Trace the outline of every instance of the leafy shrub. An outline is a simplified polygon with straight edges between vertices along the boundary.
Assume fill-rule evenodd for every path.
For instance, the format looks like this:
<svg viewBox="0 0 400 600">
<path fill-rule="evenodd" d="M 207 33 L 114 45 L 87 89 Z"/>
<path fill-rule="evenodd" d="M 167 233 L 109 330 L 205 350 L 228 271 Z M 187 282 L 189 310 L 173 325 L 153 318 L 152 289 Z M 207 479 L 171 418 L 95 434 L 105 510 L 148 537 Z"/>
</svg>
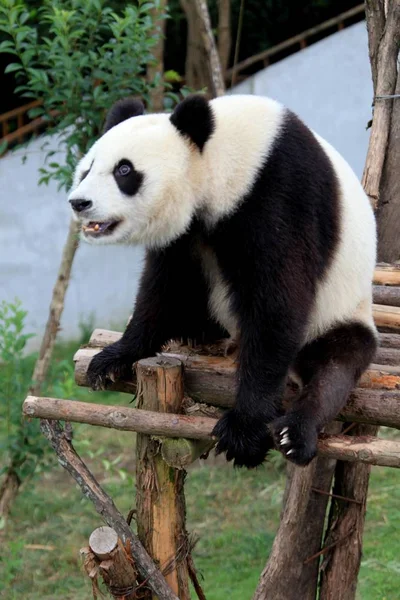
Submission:
<svg viewBox="0 0 400 600">
<path fill-rule="evenodd" d="M 0 448 L 0 454 L 6 459 L 0 467 L 0 475 L 7 472 L 11 464 L 13 471 L 21 481 L 32 475 L 35 470 L 39 459 L 45 466 L 44 455 L 47 450 L 48 444 L 41 434 L 38 421 L 34 420 L 30 421 L 23 418 L 21 412 L 21 407 L 29 385 L 33 365 L 24 356 L 24 351 L 27 341 L 33 336 L 24 332 L 25 326 L 26 312 L 22 310 L 20 303 L 17 299 L 14 303 L 7 303 L 3 301 L 0 305 L 0 419 L 1 423 Z"/>
<path fill-rule="evenodd" d="M 69 187 L 77 159 L 88 150 L 100 133 L 106 110 L 119 98 L 129 95 L 139 95 L 147 101 L 150 89 L 159 81 L 147 82 L 145 75 L 146 66 L 153 60 L 151 50 L 158 38 L 159 33 L 155 32 L 151 11 L 159 6 L 159 0 L 149 2 L 138 0 L 137 5 L 129 4 L 118 12 L 114 11 L 107 0 L 47 0 L 37 9 L 31 9 L 21 0 L 0 0 L 0 30 L 9 37 L 0 44 L 0 53 L 14 54 L 17 60 L 7 65 L 5 73 L 14 72 L 18 85 L 15 91 L 23 97 L 42 100 L 42 105 L 30 110 L 30 117 L 41 117 L 48 121 L 47 134 L 57 134 L 57 148 L 47 149 L 46 166 L 41 169 L 41 183 L 47 183 L 52 179 L 58 180 L 60 187 Z M 55 157 L 57 150 L 63 150 L 66 154 L 65 164 L 60 164 Z"/>
</svg>

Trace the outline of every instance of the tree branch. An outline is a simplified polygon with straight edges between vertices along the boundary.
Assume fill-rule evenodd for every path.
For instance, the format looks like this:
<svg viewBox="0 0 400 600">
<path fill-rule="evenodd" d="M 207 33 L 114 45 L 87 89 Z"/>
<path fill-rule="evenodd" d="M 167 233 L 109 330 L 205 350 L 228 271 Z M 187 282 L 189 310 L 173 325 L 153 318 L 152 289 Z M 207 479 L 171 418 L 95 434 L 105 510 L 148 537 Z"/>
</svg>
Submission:
<svg viewBox="0 0 400 600">
<path fill-rule="evenodd" d="M 113 501 L 104 491 L 93 475 L 76 452 L 59 423 L 54 421 L 42 420 L 41 425 L 41 430 L 52 446 L 58 457 L 59 462 L 70 474 L 80 487 L 84 495 L 92 501 L 97 512 L 102 516 L 109 526 L 114 529 L 125 545 L 129 545 L 134 560 L 140 574 L 155 594 L 162 600 L 179 600 L 171 590 L 160 572 L 141 544 L 138 538 L 132 531 L 122 515 L 117 509 Z"/>
</svg>

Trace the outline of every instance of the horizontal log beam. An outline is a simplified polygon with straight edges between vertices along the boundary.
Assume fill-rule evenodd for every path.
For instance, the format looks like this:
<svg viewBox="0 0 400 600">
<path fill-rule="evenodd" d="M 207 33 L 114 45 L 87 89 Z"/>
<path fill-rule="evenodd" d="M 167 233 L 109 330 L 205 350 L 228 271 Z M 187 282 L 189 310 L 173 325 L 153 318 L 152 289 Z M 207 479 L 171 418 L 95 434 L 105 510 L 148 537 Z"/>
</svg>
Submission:
<svg viewBox="0 0 400 600">
<path fill-rule="evenodd" d="M 27 416 L 37 418 L 58 419 L 76 422 L 82 422 L 154 435 L 169 437 L 183 437 L 195 439 L 211 439 L 211 433 L 217 421 L 206 417 L 193 417 L 148 411 L 138 409 L 122 407 L 112 407 L 59 399 L 28 396 L 23 404 L 23 413 Z M 372 437 L 332 436 L 322 435 L 318 443 L 318 454 L 341 460 L 357 461 L 382 466 L 400 467 L 400 443 Z"/>
<path fill-rule="evenodd" d="M 395 331 L 400 331 L 400 307 L 380 305 L 378 304 L 373 304 L 373 315 L 376 326 L 389 329 Z"/>
<path fill-rule="evenodd" d="M 393 306 L 400 307 L 400 288 L 398 287 L 383 285 L 373 285 L 373 303 L 380 305 Z"/>
<path fill-rule="evenodd" d="M 25 400 L 23 406 L 23 414 L 28 417 L 82 423 L 125 431 L 130 431 L 150 435 L 170 437 L 179 437 L 204 440 L 210 437 L 211 432 L 217 420 L 207 417 L 193 417 L 168 413 L 162 413 L 127 407 L 111 406 L 45 397 L 28 396 Z"/>
<path fill-rule="evenodd" d="M 373 279 L 374 284 L 381 285 L 400 286 L 400 265 L 393 265 L 381 263 L 376 266 Z"/>
<path fill-rule="evenodd" d="M 52 398 L 41 398 L 35 400 L 35 396 L 28 396 L 24 404 L 24 414 L 40 418 L 55 419 L 78 422 L 147 434 L 151 431 L 142 428 L 153 425 L 146 415 L 146 411 L 123 406 L 96 405 L 96 411 L 94 412 L 92 403 L 79 402 L 71 400 L 59 400 Z M 400 391 L 357 389 L 351 394 L 347 404 L 338 415 L 338 420 L 368 423 L 400 429 Z M 190 413 L 202 414 L 202 410 L 194 411 L 193 406 L 188 409 L 188 414 L 179 416 L 177 426 L 184 427 L 186 423 L 189 429 L 179 433 L 179 436 L 194 439 L 203 439 L 203 435 L 197 436 L 196 431 L 192 431 L 193 424 L 202 426 L 202 422 L 194 419 L 202 418 L 206 424 L 211 417 L 191 417 Z M 233 405 L 234 399 L 233 395 L 229 406 Z M 165 435 L 162 431 L 158 435 Z M 158 423 L 163 423 L 162 418 Z"/>
<path fill-rule="evenodd" d="M 182 353 L 164 353 L 168 356 L 172 356 L 181 360 L 185 368 L 185 385 L 186 391 L 194 400 L 216 406 L 229 407 L 233 405 L 236 385 L 236 366 L 233 359 L 229 357 L 189 354 L 182 349 Z M 374 402 L 374 390 L 393 390 L 400 389 L 400 366 L 371 365 L 369 369 L 361 376 L 355 395 L 360 388 L 370 389 L 371 401 Z M 77 352 L 74 358 L 75 362 L 75 378 L 78 385 L 88 386 L 86 375 L 89 364 L 93 356 L 101 350 L 100 342 L 103 346 L 118 340 L 121 334 L 103 330 L 95 330 L 90 341 L 97 347 L 91 348 L 83 348 Z M 108 389 L 132 394 L 136 394 L 136 386 L 133 373 L 133 381 L 117 381 Z M 387 340 L 397 336 L 385 335 Z"/>
</svg>

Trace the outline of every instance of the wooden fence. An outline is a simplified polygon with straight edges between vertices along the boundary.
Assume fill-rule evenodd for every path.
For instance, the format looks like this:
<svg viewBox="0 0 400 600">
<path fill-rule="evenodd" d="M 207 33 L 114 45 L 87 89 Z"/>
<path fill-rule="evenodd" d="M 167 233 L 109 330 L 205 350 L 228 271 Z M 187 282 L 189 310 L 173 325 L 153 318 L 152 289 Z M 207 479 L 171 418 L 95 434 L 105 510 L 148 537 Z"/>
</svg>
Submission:
<svg viewBox="0 0 400 600">
<path fill-rule="evenodd" d="M 46 122 L 40 117 L 30 120 L 28 114 L 31 109 L 41 105 L 41 100 L 36 100 L 29 103 L 2 114 L 0 116 L 0 121 L 1 131 L 0 142 L 7 142 L 8 147 L 16 143 L 22 143 L 30 136 L 37 133 L 46 126 Z"/>
<path fill-rule="evenodd" d="M 245 59 L 232 68 L 227 70 L 226 75 L 226 80 L 231 81 L 232 77 L 237 81 L 238 75 L 247 69 L 261 62 L 263 65 L 258 68 L 266 68 L 270 63 L 272 58 L 287 50 L 295 51 L 298 49 L 305 49 L 313 37 L 328 30 L 336 27 L 338 31 L 342 30 L 349 19 L 359 18 L 361 20 L 365 15 L 365 7 L 363 3 L 353 8 L 334 17 L 320 24 L 306 30 L 274 46 Z M 241 80 L 246 79 L 242 75 Z"/>
</svg>

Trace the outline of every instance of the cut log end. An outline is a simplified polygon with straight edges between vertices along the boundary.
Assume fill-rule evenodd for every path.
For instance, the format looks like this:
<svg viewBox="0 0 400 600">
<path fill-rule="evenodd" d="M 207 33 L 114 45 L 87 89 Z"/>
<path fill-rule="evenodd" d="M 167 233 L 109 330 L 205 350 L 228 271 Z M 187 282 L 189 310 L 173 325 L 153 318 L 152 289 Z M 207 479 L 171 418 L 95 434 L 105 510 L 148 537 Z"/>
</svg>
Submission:
<svg viewBox="0 0 400 600">
<path fill-rule="evenodd" d="M 93 531 L 89 539 L 89 544 L 90 548 L 95 555 L 101 560 L 105 560 L 109 559 L 112 552 L 117 548 L 118 542 L 118 536 L 114 529 L 104 526 Z"/>
</svg>

